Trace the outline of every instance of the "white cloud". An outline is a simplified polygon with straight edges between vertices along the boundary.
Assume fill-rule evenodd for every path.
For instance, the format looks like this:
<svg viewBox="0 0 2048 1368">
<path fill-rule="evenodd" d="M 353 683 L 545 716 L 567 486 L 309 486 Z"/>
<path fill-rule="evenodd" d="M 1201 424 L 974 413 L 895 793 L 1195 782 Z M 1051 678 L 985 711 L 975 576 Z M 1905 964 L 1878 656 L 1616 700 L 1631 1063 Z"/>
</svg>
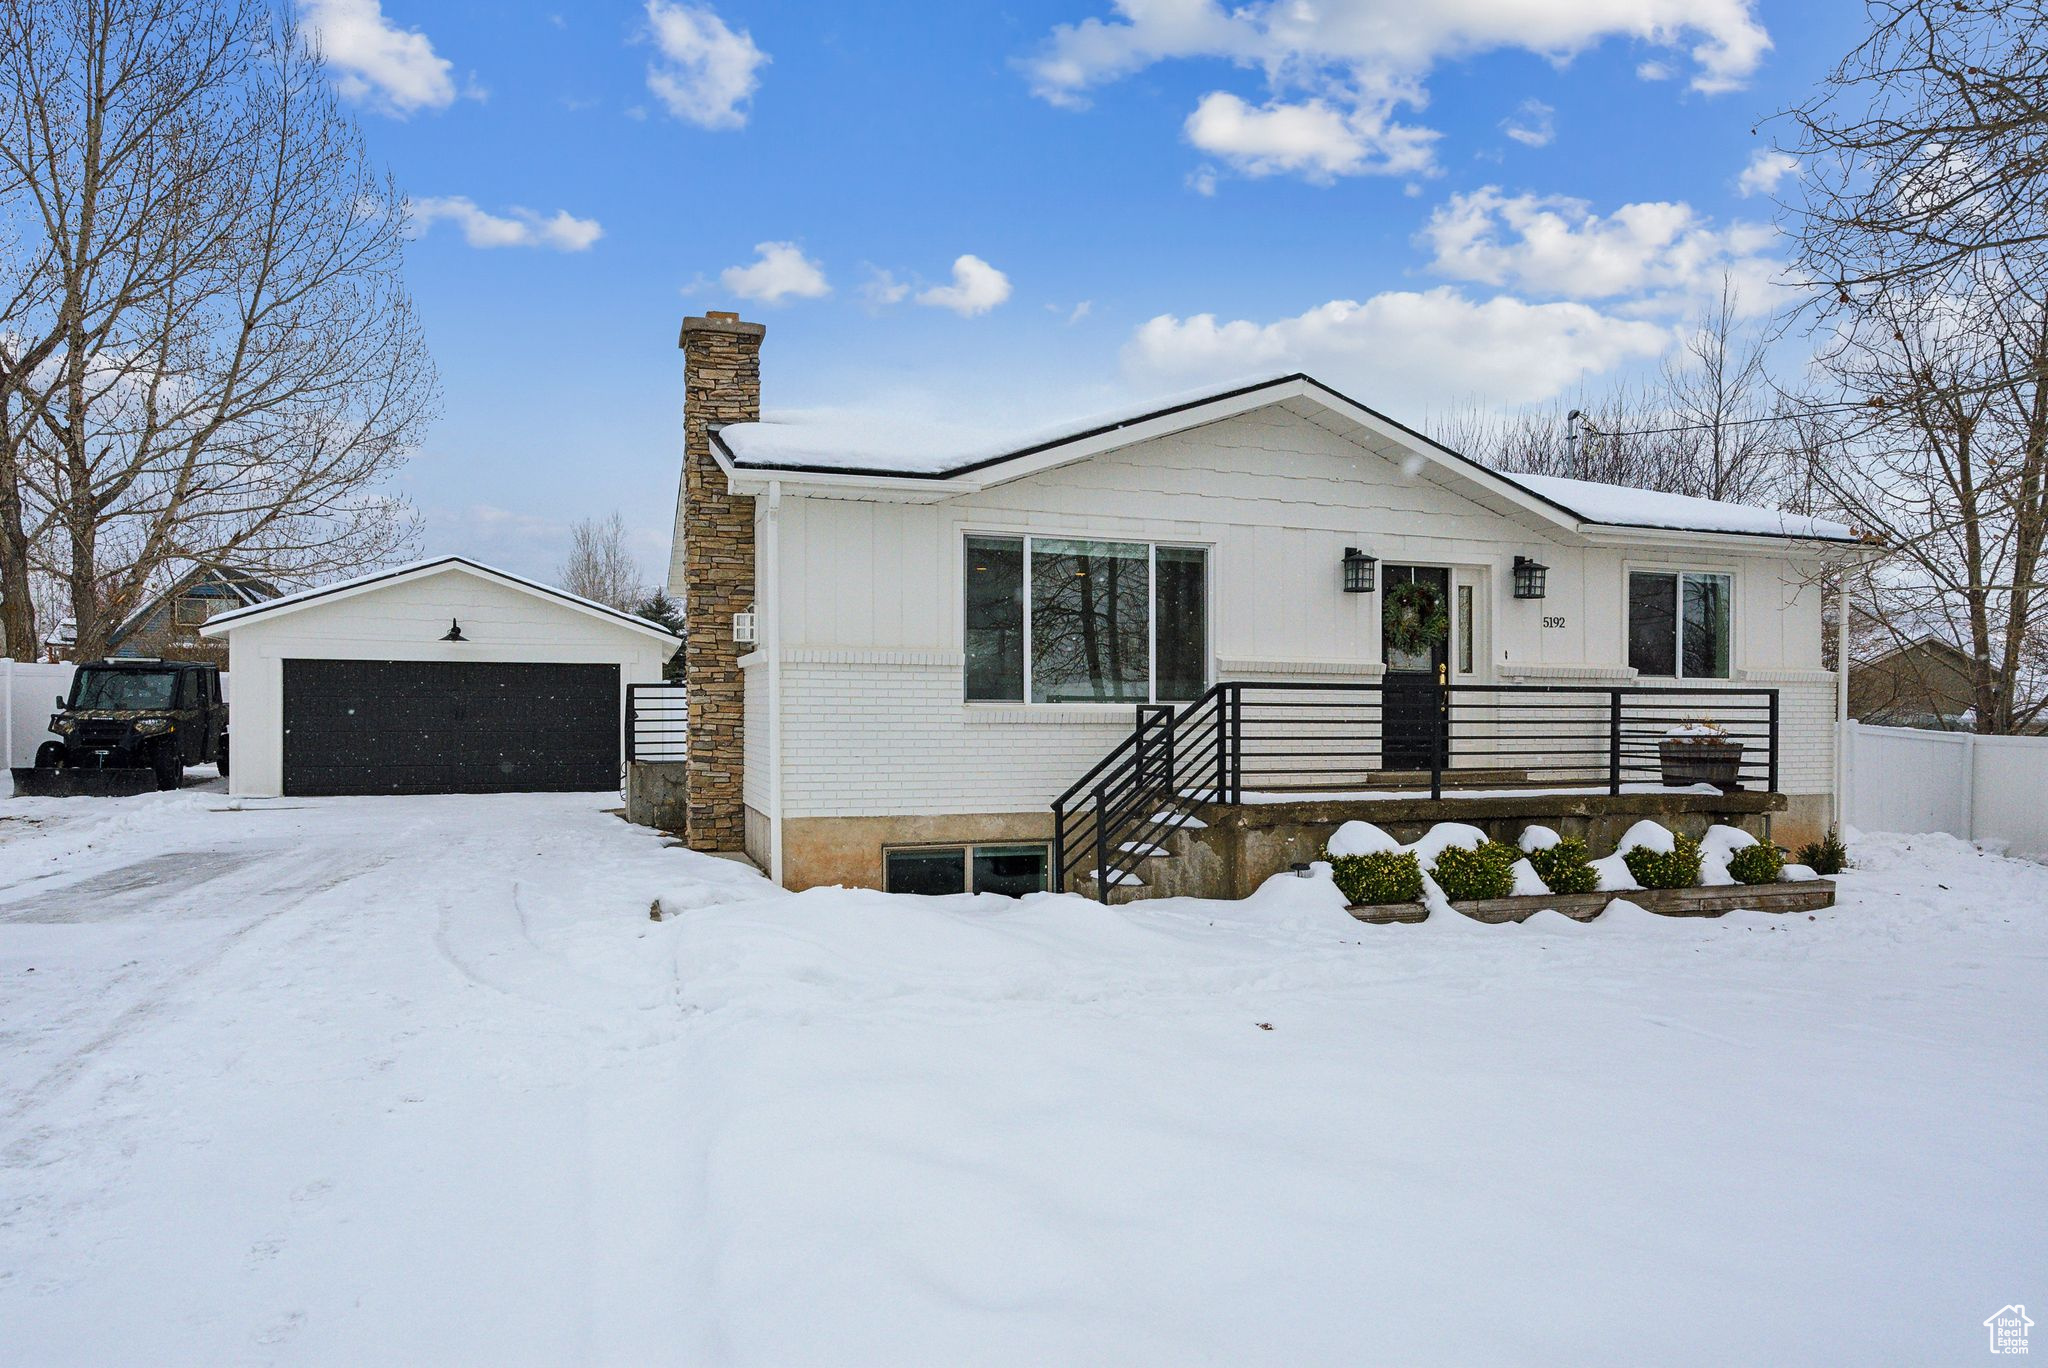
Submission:
<svg viewBox="0 0 2048 1368">
<path fill-rule="evenodd" d="M 1744 169 L 1737 178 L 1736 188 L 1739 195 L 1748 197 L 1758 194 L 1775 194 L 1779 186 L 1788 175 L 1796 175 L 1800 168 L 1798 158 L 1772 149 L 1760 149 L 1753 153 Z"/>
<path fill-rule="evenodd" d="M 301 0 L 300 13 L 309 33 L 333 73 L 337 88 L 346 99 L 369 103 L 380 111 L 401 117 L 421 109 L 445 108 L 458 97 L 451 74 L 452 63 L 438 55 L 424 32 L 399 28 L 383 15 L 380 0 Z"/>
<path fill-rule="evenodd" d="M 1224 161 L 1242 173 L 1255 176 L 1294 172 L 1315 183 L 1327 183 L 1338 176 L 1369 174 L 1424 174 L 1432 167 L 1435 132 L 1392 121 L 1396 98 L 1354 99 L 1344 108 L 1317 97 L 1296 104 L 1277 100 L 1255 108 L 1229 92 L 1213 92 L 1203 97 L 1184 125 L 1193 146 Z"/>
<path fill-rule="evenodd" d="M 1136 382 L 1195 386 L 1258 371 L 1302 369 L 1369 402 L 1382 395 L 1404 413 L 1477 395 L 1492 403 L 1527 403 L 1549 399 L 1595 373 L 1658 355 L 1670 345 L 1671 333 L 1660 325 L 1609 316 L 1583 303 L 1532 303 L 1506 296 L 1476 302 L 1450 286 L 1423 292 L 1388 292 L 1360 301 L 1336 300 L 1276 322 L 1220 321 L 1213 315 L 1157 316 L 1137 329 L 1123 350 L 1124 369 Z"/>
<path fill-rule="evenodd" d="M 1419 236 L 1433 251 L 1432 271 L 1460 280 L 1521 289 L 1536 294 L 1587 299 L 1627 298 L 1638 311 L 1653 311 L 1717 289 L 1723 273 L 1734 276 L 1745 310 L 1765 310 L 1772 303 L 1769 285 L 1781 267 L 1765 254 L 1776 238 L 1772 227 L 1738 222 L 1718 230 L 1683 202 L 1648 202 L 1624 205 L 1604 217 L 1578 199 L 1529 195 L 1508 196 L 1491 186 L 1453 196 L 1434 212 Z"/>
<path fill-rule="evenodd" d="M 1207 151 L 1211 145 L 1196 136 L 1196 120 L 1203 119 L 1219 142 L 1239 145 L 1238 156 L 1266 168 L 1325 178 L 1387 169 L 1387 164 L 1427 160 L 1429 131 L 1394 123 L 1396 105 L 1421 107 L 1427 75 L 1441 61 L 1502 49 L 1527 50 L 1560 63 L 1608 38 L 1628 39 L 1691 58 L 1694 89 L 1718 92 L 1742 85 L 1772 44 L 1748 0 L 1469 0 L 1430 5 L 1392 0 L 1111 0 L 1112 14 L 1056 26 L 1040 49 L 1022 63 L 1035 94 L 1059 106 L 1081 107 L 1092 89 L 1167 60 L 1223 60 L 1261 72 L 1269 97 L 1263 109 L 1225 91 L 1206 94 L 1189 121 L 1188 135 Z"/>
<path fill-rule="evenodd" d="M 740 298 L 774 304 L 788 298 L 816 298 L 829 294 L 830 288 L 820 264 L 805 257 L 798 245 L 791 242 L 763 242 L 756 245 L 757 260 L 749 265 L 729 267 L 720 274 L 720 283 L 726 291 Z"/>
<path fill-rule="evenodd" d="M 974 254 L 962 254 L 953 263 L 951 285 L 930 287 L 918 294 L 915 299 L 920 304 L 951 309 L 963 317 L 971 317 L 989 312 L 1010 297 L 1012 287 L 1006 274 Z"/>
<path fill-rule="evenodd" d="M 469 246 L 483 248 L 514 247 L 544 247 L 563 252 L 582 252 L 602 237 L 603 229 L 596 219 L 580 219 L 563 210 L 549 216 L 515 206 L 501 216 L 484 211 L 466 196 L 421 197 L 408 201 L 414 234 L 425 233 L 435 222 L 446 221 L 458 224 Z"/>
<path fill-rule="evenodd" d="M 1501 128 L 1510 139 L 1529 147 L 1544 147 L 1554 140 L 1554 108 L 1543 101 L 1531 98 L 1523 101 L 1512 116 L 1502 121 Z"/>
<path fill-rule="evenodd" d="M 912 287 L 908 283 L 898 280 L 891 271 L 871 267 L 869 277 L 860 288 L 861 297 L 871 306 L 883 307 L 900 303 L 909 293 Z"/>
<path fill-rule="evenodd" d="M 647 0 L 646 12 L 652 37 L 660 56 L 647 67 L 647 86 L 673 116 L 708 129 L 743 128 L 748 116 L 743 107 L 758 87 L 757 69 L 771 60 L 753 42 L 748 30 L 732 30 L 711 8 L 659 0 Z"/>
</svg>

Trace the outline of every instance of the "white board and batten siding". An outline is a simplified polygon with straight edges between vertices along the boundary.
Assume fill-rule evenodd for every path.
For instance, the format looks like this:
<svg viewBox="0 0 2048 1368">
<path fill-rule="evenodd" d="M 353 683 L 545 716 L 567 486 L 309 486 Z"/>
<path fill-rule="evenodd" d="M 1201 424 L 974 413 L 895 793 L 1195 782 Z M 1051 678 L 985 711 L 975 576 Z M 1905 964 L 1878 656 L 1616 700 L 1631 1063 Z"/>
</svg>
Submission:
<svg viewBox="0 0 2048 1368">
<path fill-rule="evenodd" d="M 1381 452 L 1278 405 L 1107 453 L 935 504 L 811 496 L 782 500 L 775 581 L 781 618 L 783 817 L 1038 811 L 1130 730 L 1131 706 L 968 703 L 962 699 L 964 538 L 974 532 L 1180 543 L 1209 548 L 1212 678 L 1378 678 L 1380 595 L 1341 592 L 1341 553 L 1355 544 L 1387 563 L 1447 566 L 1477 601 L 1473 683 L 1626 684 L 1626 577 L 1632 568 L 1728 572 L 1735 580 L 1733 678 L 1696 685 L 1781 689 L 1784 791 L 1817 794 L 1832 791 L 1834 678 L 1820 669 L 1820 591 L 1800 554 L 1644 537 L 1638 544 L 1597 546 L 1389 448 Z M 1545 600 L 1515 601 L 1508 568 L 1519 553 L 1551 566 Z"/>
<path fill-rule="evenodd" d="M 309 602 L 295 610 L 225 624 L 237 687 L 233 703 L 234 759 L 230 787 L 235 794 L 274 795 L 282 792 L 283 661 L 291 659 L 473 663 L 578 663 L 619 665 L 621 719 L 627 684 L 660 681 L 672 644 L 547 593 L 452 564 L 412 578 L 400 577 Z M 465 641 L 443 641 L 452 621 L 459 622 Z M 549 744 L 545 734 L 533 737 L 536 747 Z"/>
</svg>

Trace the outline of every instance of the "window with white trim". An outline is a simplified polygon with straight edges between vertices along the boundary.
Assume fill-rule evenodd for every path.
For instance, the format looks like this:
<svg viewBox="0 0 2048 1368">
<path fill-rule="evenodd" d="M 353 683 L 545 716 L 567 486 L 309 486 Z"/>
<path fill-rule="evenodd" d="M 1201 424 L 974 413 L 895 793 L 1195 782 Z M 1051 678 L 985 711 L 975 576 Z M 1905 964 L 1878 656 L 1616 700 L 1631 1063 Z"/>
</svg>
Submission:
<svg viewBox="0 0 2048 1368">
<path fill-rule="evenodd" d="M 1179 545 L 1058 538 L 977 535 L 966 538 L 964 603 L 965 697 L 970 701 L 1054 703 L 1189 701 L 1208 687 L 1208 594 L 1206 549 Z"/>
<path fill-rule="evenodd" d="M 1722 573 L 1683 572 L 1631 572 L 1628 584 L 1628 641 L 1630 666 L 1645 677 L 1724 679 L 1730 678 L 1732 625 L 1733 576 Z"/>
</svg>

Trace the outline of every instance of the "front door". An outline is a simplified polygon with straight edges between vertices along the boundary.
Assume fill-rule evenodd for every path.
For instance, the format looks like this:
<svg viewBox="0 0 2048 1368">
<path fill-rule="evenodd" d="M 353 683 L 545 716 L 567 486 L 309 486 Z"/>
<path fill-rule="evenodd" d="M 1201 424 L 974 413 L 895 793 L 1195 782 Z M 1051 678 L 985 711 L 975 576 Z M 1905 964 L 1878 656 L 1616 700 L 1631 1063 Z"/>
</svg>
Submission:
<svg viewBox="0 0 2048 1368">
<path fill-rule="evenodd" d="M 1382 701 L 1382 768 L 1392 770 L 1427 770 L 1447 754 L 1448 720 L 1438 686 L 1445 682 L 1448 662 L 1448 631 L 1442 632 L 1424 646 L 1392 640 L 1390 608 L 1403 585 L 1420 584 L 1435 592 L 1426 616 L 1447 624 L 1451 606 L 1450 571 L 1444 567 L 1389 565 L 1382 566 L 1382 657 L 1385 667 Z"/>
</svg>

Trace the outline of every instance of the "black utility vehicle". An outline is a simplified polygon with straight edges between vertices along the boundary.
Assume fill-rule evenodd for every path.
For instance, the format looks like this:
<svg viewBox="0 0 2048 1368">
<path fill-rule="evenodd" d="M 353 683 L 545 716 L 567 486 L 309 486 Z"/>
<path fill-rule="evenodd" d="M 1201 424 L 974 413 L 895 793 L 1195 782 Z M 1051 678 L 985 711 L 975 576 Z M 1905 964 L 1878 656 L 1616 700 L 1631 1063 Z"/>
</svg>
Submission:
<svg viewBox="0 0 2048 1368">
<path fill-rule="evenodd" d="M 180 787 L 185 766 L 216 761 L 223 776 L 229 769 L 227 717 L 218 668 L 212 664 L 116 657 L 79 666 L 68 698 L 60 697 L 49 729 L 57 737 L 38 748 L 35 767 L 12 770 L 17 796 L 62 796 L 78 794 L 126 794 Z"/>
</svg>

